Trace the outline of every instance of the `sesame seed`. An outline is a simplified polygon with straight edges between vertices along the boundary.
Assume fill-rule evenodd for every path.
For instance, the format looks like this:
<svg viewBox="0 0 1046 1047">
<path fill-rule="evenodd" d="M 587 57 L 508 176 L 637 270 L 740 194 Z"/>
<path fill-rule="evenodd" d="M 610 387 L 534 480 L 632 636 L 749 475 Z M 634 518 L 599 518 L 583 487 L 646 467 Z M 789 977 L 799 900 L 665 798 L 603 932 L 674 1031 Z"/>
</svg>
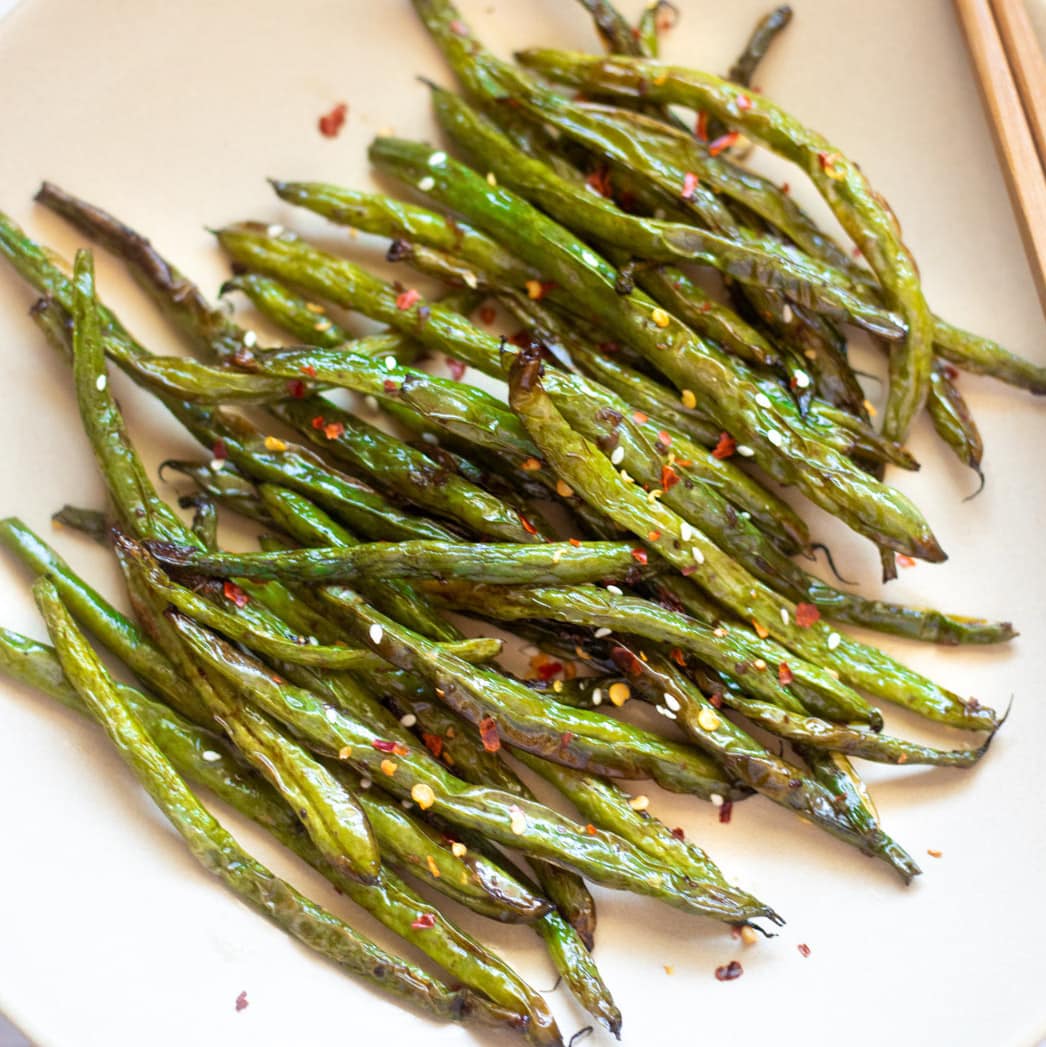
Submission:
<svg viewBox="0 0 1046 1047">
<path fill-rule="evenodd" d="M 247 330 L 244 334 L 242 341 L 244 345 L 249 348 L 254 346 L 257 342 L 257 334 L 252 330 Z"/>
<path fill-rule="evenodd" d="M 215 473 L 221 472 L 225 466 L 225 459 L 212 459 L 209 465 L 210 470 Z"/>
<path fill-rule="evenodd" d="M 643 794 L 641 794 L 630 798 L 629 803 L 630 808 L 637 811 L 645 811 L 649 806 L 649 797 Z"/>
<path fill-rule="evenodd" d="M 373 784 L 371 779 L 368 777 L 363 777 L 360 781 L 360 788 L 365 790 L 370 788 Z"/>
<path fill-rule="evenodd" d="M 417 186 L 420 191 L 425 192 L 431 191 L 435 186 L 435 179 L 430 176 L 425 176 L 419 181 Z"/>
<path fill-rule="evenodd" d="M 661 328 L 667 327 L 671 321 L 669 314 L 664 310 L 660 308 L 655 308 L 651 313 L 651 318 L 655 325 Z"/>
<path fill-rule="evenodd" d="M 207 762 L 216 762 L 222 759 L 221 753 L 213 750 L 205 750 L 202 755 L 202 758 Z"/>
<path fill-rule="evenodd" d="M 624 447 L 618 446 L 613 451 L 610 457 L 610 460 L 613 465 L 619 465 L 624 460 L 625 454 Z"/>
<path fill-rule="evenodd" d="M 283 226 L 276 224 L 272 224 L 268 226 L 266 231 L 268 236 L 272 238 L 278 238 L 284 231 Z"/>
<path fill-rule="evenodd" d="M 771 408 L 771 403 L 768 397 L 764 393 L 760 392 L 755 397 L 755 403 L 761 407 L 766 408 Z"/>
<path fill-rule="evenodd" d="M 609 627 L 601 627 L 596 630 L 594 634 L 595 638 L 600 639 L 610 635 L 612 631 Z"/>
<path fill-rule="evenodd" d="M 553 553 L 552 560 L 553 564 L 560 564 L 564 551 L 562 547 L 560 547 Z"/>
<path fill-rule="evenodd" d="M 495 174 L 492 172 L 488 172 L 486 176 L 486 181 L 492 188 L 497 187 L 498 183 Z"/>
<path fill-rule="evenodd" d="M 676 713 L 663 706 L 656 706 L 656 711 L 667 719 L 673 720 L 677 719 Z"/>
<path fill-rule="evenodd" d="M 555 680 L 553 683 L 553 692 L 558 694 L 563 693 L 564 685 L 562 680 Z"/>
<path fill-rule="evenodd" d="M 827 640 L 827 645 L 829 650 L 835 650 L 839 645 L 841 641 L 841 636 L 836 632 L 831 632 Z"/>
<path fill-rule="evenodd" d="M 447 160 L 447 154 L 442 151 L 437 151 L 430 155 L 428 162 L 429 167 L 439 167 L 444 165 Z"/>
<path fill-rule="evenodd" d="M 376 623 L 370 626 L 369 631 L 369 636 L 372 643 L 378 644 L 382 641 L 384 633 L 383 628 L 380 624 Z"/>
<path fill-rule="evenodd" d="M 364 406 L 369 413 L 376 413 L 379 409 L 379 404 L 377 398 L 371 394 L 367 394 L 364 398 Z"/>
<path fill-rule="evenodd" d="M 783 307 L 781 316 L 782 320 L 785 324 L 792 324 L 794 317 L 794 313 L 789 304 L 785 303 Z"/>
<path fill-rule="evenodd" d="M 622 706 L 631 698 L 631 690 L 628 684 L 620 681 L 611 685 L 608 692 L 611 701 L 617 708 Z"/>
<path fill-rule="evenodd" d="M 740 935 L 742 943 L 747 946 L 753 945 L 759 940 L 759 936 L 753 927 L 746 925 L 741 928 Z"/>
<path fill-rule="evenodd" d="M 517 835 L 522 835 L 526 830 L 528 826 L 528 822 L 525 814 L 522 809 L 515 805 L 509 807 L 510 819 L 510 828 L 513 833 Z"/>
<path fill-rule="evenodd" d="M 685 521 L 681 524 L 680 531 L 680 536 L 683 541 L 688 541 L 691 539 L 693 532 L 691 525 Z"/>
<path fill-rule="evenodd" d="M 623 590 L 619 587 L 615 585 L 611 584 L 605 587 L 607 592 L 615 596 L 619 596 L 623 595 Z"/>
<path fill-rule="evenodd" d="M 394 370 L 398 367 L 398 362 L 395 356 L 390 355 L 385 358 L 384 363 L 387 370 Z"/>
<path fill-rule="evenodd" d="M 417 719 L 416 715 L 412 713 L 407 713 L 400 718 L 400 724 L 406 728 L 410 728 L 416 725 Z"/>
<path fill-rule="evenodd" d="M 556 490 L 557 494 L 564 498 L 571 498 L 574 494 L 574 490 L 560 478 L 556 483 Z"/>
<path fill-rule="evenodd" d="M 705 563 L 705 558 L 703 553 L 699 547 L 695 546 L 691 550 L 694 561 L 699 565 Z"/>
<path fill-rule="evenodd" d="M 811 381 L 809 375 L 803 371 L 796 371 L 793 376 L 795 381 L 796 387 L 800 389 L 805 389 L 809 387 Z"/>
<path fill-rule="evenodd" d="M 769 429 L 766 435 L 768 441 L 775 447 L 781 447 L 783 443 L 783 436 L 777 430 Z"/>
<path fill-rule="evenodd" d="M 421 434 L 421 440 L 425 443 L 431 446 L 439 446 L 439 438 L 434 432 L 425 432 Z"/>
<path fill-rule="evenodd" d="M 97 378 L 95 384 L 97 390 L 102 391 L 106 388 L 107 382 L 107 376 L 104 374 L 100 374 Z"/>
<path fill-rule="evenodd" d="M 411 800 L 405 798 L 400 801 L 401 807 L 405 810 L 409 810 L 414 806 Z"/>
<path fill-rule="evenodd" d="M 684 407 L 691 409 L 695 408 L 697 402 L 695 394 L 689 389 L 684 389 L 681 393 L 681 401 Z"/>
<path fill-rule="evenodd" d="M 339 759 L 346 760 L 351 758 L 353 751 L 353 747 L 348 745 L 339 750 L 338 755 Z"/>
<path fill-rule="evenodd" d="M 755 453 L 753 449 L 747 445 L 742 445 L 736 446 L 736 452 L 743 457 L 752 458 Z"/>
<path fill-rule="evenodd" d="M 281 452 L 287 450 L 287 444 L 282 440 L 276 437 L 270 435 L 265 438 L 264 443 L 265 449 L 274 452 Z"/>
<path fill-rule="evenodd" d="M 435 800 L 435 796 L 434 792 L 430 786 L 424 783 L 416 783 L 411 790 L 411 797 L 423 811 L 433 806 Z"/>
<path fill-rule="evenodd" d="M 710 795 L 710 801 L 714 807 L 721 807 L 724 803 L 724 798 L 721 794 L 714 793 Z"/>
<path fill-rule="evenodd" d="M 602 689 L 596 688 L 592 693 L 591 700 L 594 707 L 601 705 L 603 698 Z"/>
<path fill-rule="evenodd" d="M 540 653 L 539 649 L 536 645 L 528 644 L 522 648 L 522 654 L 528 657 L 532 657 Z"/>
<path fill-rule="evenodd" d="M 478 286 L 478 277 L 471 271 L 467 270 L 462 273 L 462 278 L 468 288 L 476 290 Z"/>
<path fill-rule="evenodd" d="M 677 698 L 669 692 L 665 692 L 663 696 L 665 704 L 670 710 L 677 712 L 681 709 L 681 704 Z"/>
<path fill-rule="evenodd" d="M 390 776 L 394 775 L 399 765 L 393 760 L 386 758 L 381 761 L 380 765 L 380 769 L 385 776 Z"/>
<path fill-rule="evenodd" d="M 721 725 L 721 721 L 719 717 L 711 707 L 701 709 L 697 719 L 699 725 L 704 731 L 712 732 L 718 729 Z"/>
<path fill-rule="evenodd" d="M 467 852 L 467 848 L 465 844 L 455 840 L 451 845 L 451 851 L 454 856 L 458 858 L 464 857 Z"/>
<path fill-rule="evenodd" d="M 780 616 L 783 624 L 786 626 L 789 624 L 790 620 L 789 613 L 787 609 L 782 607 L 780 610 Z"/>
</svg>

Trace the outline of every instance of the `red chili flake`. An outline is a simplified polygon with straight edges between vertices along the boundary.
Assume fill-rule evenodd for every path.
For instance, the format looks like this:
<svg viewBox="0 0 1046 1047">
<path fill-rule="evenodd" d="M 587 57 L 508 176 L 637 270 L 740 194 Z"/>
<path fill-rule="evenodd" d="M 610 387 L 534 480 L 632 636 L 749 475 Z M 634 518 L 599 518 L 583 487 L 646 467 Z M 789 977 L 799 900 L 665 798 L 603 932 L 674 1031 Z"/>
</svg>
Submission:
<svg viewBox="0 0 1046 1047">
<path fill-rule="evenodd" d="M 780 187 L 782 193 L 786 195 L 790 194 L 790 183 L 786 182 L 783 182 Z"/>
<path fill-rule="evenodd" d="M 572 537 L 568 539 L 569 544 L 575 547 L 580 547 L 582 543 L 580 540 Z"/>
<path fill-rule="evenodd" d="M 333 422 L 326 424 L 323 428 L 324 436 L 329 440 L 333 440 L 338 438 L 344 434 L 345 428 L 344 424 L 340 422 Z"/>
<path fill-rule="evenodd" d="M 586 833 L 590 835 L 596 835 L 598 831 L 595 825 L 588 823 L 585 827 Z"/>
<path fill-rule="evenodd" d="M 224 440 L 218 438 L 212 446 L 212 458 L 219 460 L 225 460 L 228 456 L 227 448 Z"/>
<path fill-rule="evenodd" d="M 561 740 L 560 738 L 561 747 L 566 747 L 570 745 L 575 736 L 574 732 L 568 732 L 570 731 L 561 733 Z"/>
<path fill-rule="evenodd" d="M 612 187 L 609 168 L 604 165 L 597 170 L 588 175 L 586 179 L 586 184 L 592 188 L 602 196 L 609 199 L 612 195 Z"/>
<path fill-rule="evenodd" d="M 709 313 L 712 309 L 712 303 L 707 301 L 706 301 L 701 304 L 699 311 L 702 313 Z"/>
<path fill-rule="evenodd" d="M 454 19 L 449 26 L 450 30 L 456 35 L 463 37 L 469 36 L 469 31 L 465 23 L 458 19 Z"/>
<path fill-rule="evenodd" d="M 511 335 L 508 339 L 509 343 L 520 348 L 527 348 L 531 343 L 531 338 L 528 330 L 522 329 Z"/>
<path fill-rule="evenodd" d="M 463 362 L 457 359 L 447 356 L 445 360 L 446 365 L 454 381 L 461 382 L 467 370 L 467 365 Z"/>
<path fill-rule="evenodd" d="M 809 946 L 805 943 L 801 943 L 797 945 L 798 952 L 805 958 L 809 956 L 811 951 Z"/>
<path fill-rule="evenodd" d="M 815 624 L 821 617 L 820 612 L 816 606 L 808 603 L 798 603 L 796 607 L 796 612 L 795 616 L 797 624 L 802 628 L 808 628 Z"/>
<path fill-rule="evenodd" d="M 519 513 L 518 516 L 519 520 L 525 531 L 529 534 L 533 535 L 537 534 L 537 529 L 523 514 Z"/>
<path fill-rule="evenodd" d="M 855 246 L 851 251 L 852 257 L 857 258 L 861 258 L 863 254 L 862 250 L 859 246 Z"/>
<path fill-rule="evenodd" d="M 718 981 L 727 981 L 734 980 L 743 974 L 743 968 L 739 961 L 734 960 L 725 965 L 715 968 L 715 976 Z"/>
<path fill-rule="evenodd" d="M 723 824 L 727 824 L 731 821 L 733 802 L 731 801 L 725 801 L 719 808 L 719 822 Z"/>
<path fill-rule="evenodd" d="M 634 560 L 642 565 L 646 565 L 648 562 L 648 556 L 645 550 L 638 548 L 631 549 L 631 555 Z"/>
<path fill-rule="evenodd" d="M 658 530 L 651 530 L 647 536 L 648 541 L 652 542 L 657 542 L 661 536 L 661 532 Z"/>
<path fill-rule="evenodd" d="M 670 655 L 673 661 L 681 667 L 686 667 L 686 657 L 681 648 L 677 647 L 671 650 Z"/>
<path fill-rule="evenodd" d="M 414 920 L 411 925 L 412 929 L 417 930 L 425 930 L 433 928 L 436 922 L 434 914 L 430 913 L 423 913 Z"/>
<path fill-rule="evenodd" d="M 712 456 L 720 460 L 730 458 L 736 451 L 736 442 L 732 436 L 726 432 L 722 432 L 716 446 L 712 452 Z"/>
<path fill-rule="evenodd" d="M 321 134 L 329 138 L 334 138 L 338 136 L 346 121 L 348 113 L 348 105 L 342 102 L 335 105 L 330 111 L 319 118 L 318 125 Z"/>
<path fill-rule="evenodd" d="M 440 736 L 426 732 L 422 732 L 422 742 L 437 760 L 442 753 L 443 747 L 443 740 Z"/>
<path fill-rule="evenodd" d="M 563 670 L 563 666 L 561 662 L 557 661 L 550 661 L 540 665 L 537 669 L 538 676 L 542 681 L 547 682 Z"/>
<path fill-rule="evenodd" d="M 391 379 L 385 379 L 383 383 L 383 389 L 386 394 L 394 394 L 398 392 L 399 388 L 395 380 Z"/>
<path fill-rule="evenodd" d="M 249 1003 L 247 997 L 246 991 L 241 991 L 237 996 L 235 1002 L 235 1009 L 237 1013 L 241 1012 L 248 1007 Z"/>
<path fill-rule="evenodd" d="M 380 752 L 389 753 L 394 753 L 398 744 L 390 740 L 376 739 L 372 741 L 372 747 Z"/>
<path fill-rule="evenodd" d="M 649 421 L 649 416 L 643 411 L 635 410 L 632 415 L 633 420 L 638 424 L 644 424 Z"/>
<path fill-rule="evenodd" d="M 671 835 L 676 839 L 681 841 L 685 840 L 685 830 L 681 827 L 676 827 L 671 829 Z"/>
<path fill-rule="evenodd" d="M 488 716 L 480 720 L 478 727 L 484 750 L 488 752 L 497 752 L 501 747 L 501 743 L 497 728 L 496 720 L 492 717 Z"/>
<path fill-rule="evenodd" d="M 682 200 L 691 200 L 699 183 L 699 179 L 696 173 L 688 171 L 684 176 L 683 187 L 681 193 Z"/>
<path fill-rule="evenodd" d="M 324 426 L 326 424 L 323 416 L 316 416 L 311 419 L 311 425 L 314 430 L 321 430 Z"/>
<path fill-rule="evenodd" d="M 661 488 L 666 491 L 670 490 L 673 486 L 679 482 L 680 478 L 678 474 L 671 465 L 665 464 L 661 470 Z"/>
<path fill-rule="evenodd" d="M 316 377 L 316 372 L 315 367 L 310 364 L 304 364 L 300 369 L 302 372 L 310 377 Z"/>
<path fill-rule="evenodd" d="M 287 382 L 287 389 L 290 396 L 299 399 L 304 398 L 306 391 L 305 383 L 300 380 L 291 380 Z"/>
<path fill-rule="evenodd" d="M 748 96 L 743 94 L 738 96 L 736 104 L 738 109 L 742 111 L 747 111 L 751 109 L 753 104 L 751 98 Z"/>
<path fill-rule="evenodd" d="M 598 344 L 598 348 L 603 355 L 612 355 L 620 351 L 620 344 L 613 341 L 606 341 Z"/>
<path fill-rule="evenodd" d="M 418 302 L 421 298 L 420 294 L 415 288 L 410 288 L 398 295 L 395 301 L 396 308 L 402 311 L 410 308 Z"/>
<path fill-rule="evenodd" d="M 678 21 L 679 14 L 677 9 L 671 4 L 665 4 L 660 9 L 655 19 L 655 28 L 660 32 L 666 32 L 674 28 Z M 638 26 L 635 31 L 638 35 Z"/>
<path fill-rule="evenodd" d="M 723 702 L 721 694 L 714 692 L 712 692 L 708 697 L 710 704 L 717 709 L 721 708 Z"/>
<path fill-rule="evenodd" d="M 722 135 L 709 145 L 709 154 L 714 157 L 728 149 L 736 142 L 739 136 L 738 132 L 734 131 L 730 131 Z"/>
<path fill-rule="evenodd" d="M 778 667 L 778 677 L 779 683 L 783 686 L 789 686 L 793 681 L 794 675 L 787 662 L 781 662 Z"/>
<path fill-rule="evenodd" d="M 942 362 L 938 366 L 945 377 L 952 381 L 958 379 L 959 375 L 959 371 L 951 364 Z"/>
<path fill-rule="evenodd" d="M 916 566 L 916 561 L 911 557 L 905 554 L 896 554 L 896 561 L 900 567 L 911 568 Z"/>
<path fill-rule="evenodd" d="M 704 112 L 698 112 L 694 133 L 699 140 L 703 142 L 708 142 L 708 114 Z"/>
<path fill-rule="evenodd" d="M 478 315 L 481 322 L 487 325 L 493 324 L 497 317 L 497 312 L 494 307 L 488 305 L 481 308 Z"/>
<path fill-rule="evenodd" d="M 672 445 L 672 436 L 665 429 L 658 432 L 658 441 L 666 448 Z"/>
<path fill-rule="evenodd" d="M 231 581 L 225 581 L 223 584 L 223 593 L 226 599 L 233 603 L 236 607 L 241 609 L 249 603 L 249 597 L 241 588 Z"/>
</svg>

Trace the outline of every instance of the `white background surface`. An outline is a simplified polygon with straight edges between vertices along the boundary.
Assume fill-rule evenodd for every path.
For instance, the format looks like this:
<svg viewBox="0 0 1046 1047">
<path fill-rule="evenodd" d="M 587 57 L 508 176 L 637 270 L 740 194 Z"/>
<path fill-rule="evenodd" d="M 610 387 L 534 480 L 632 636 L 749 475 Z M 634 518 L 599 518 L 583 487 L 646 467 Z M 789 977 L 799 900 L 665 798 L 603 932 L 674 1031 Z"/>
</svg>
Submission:
<svg viewBox="0 0 1046 1047">
<path fill-rule="evenodd" d="M 1014 713 L 986 762 L 974 772 L 867 768 L 886 827 L 922 861 L 926 874 L 907 891 L 886 871 L 760 800 L 739 805 L 727 827 L 697 801 L 657 795 L 655 811 L 706 846 L 728 874 L 778 908 L 790 922 L 776 941 L 742 950 L 720 926 L 622 895 L 597 892 L 601 918 L 597 959 L 625 1015 L 625 1043 L 640 1045 L 695 1039 L 736 1044 L 1033 1044 L 1046 1029 L 1042 990 L 1046 839 L 1041 781 L 1046 705 L 1041 694 L 1046 493 L 1041 462 L 1046 434 L 1041 405 L 985 379 L 961 379 L 986 436 L 988 487 L 981 499 L 961 504 L 972 483 L 920 424 L 911 445 L 925 466 L 918 476 L 893 477 L 925 508 L 952 560 L 903 572 L 889 596 L 1015 620 L 1024 635 L 1006 651 L 946 652 L 895 642 L 887 646 L 943 682 L 1001 707 L 1014 695 Z M 368 184 L 365 144 L 380 128 L 431 136 L 425 93 L 413 75 L 451 79 L 403 0 L 278 3 L 32 0 L 0 24 L 0 206 L 69 255 L 78 243 L 66 227 L 30 202 L 40 178 L 48 177 L 131 221 L 212 292 L 226 272 L 202 225 L 255 216 L 318 230 L 269 196 L 266 174 Z M 319 962 L 237 902 L 199 871 L 93 729 L 22 689 L 0 685 L 0 793 L 5 798 L 0 887 L 0 1007 L 42 1044 L 267 1045 L 326 1041 L 461 1044 L 477 1042 L 470 1032 L 426 1024 Z M 800 1 L 796 20 L 758 76 L 762 87 L 859 161 L 898 212 L 936 310 L 1046 364 L 1043 325 L 959 31 L 948 0 Z M 77 417 L 67 373 L 42 344 L 24 313 L 33 298 L 5 268 L 0 276 L 0 434 L 3 507 L 50 535 L 49 514 L 64 502 L 99 504 L 102 492 Z M 461 0 L 480 35 L 500 51 L 531 44 L 595 47 L 585 15 L 567 0 Z M 683 3 L 684 20 L 665 46 L 669 58 L 725 69 L 766 0 Z M 195 448 L 117 375 L 132 433 L 150 462 Z M 99 263 L 101 292 L 155 349 L 176 352 L 176 344 L 110 259 Z M 504 953 L 539 988 L 555 980 L 533 936 L 461 915 L 461 922 Z M 310 892 L 388 945 L 391 937 L 230 817 L 239 837 Z M 42 636 L 22 572 L 0 560 L 0 622 Z M 874 593 L 876 565 L 871 549 L 811 515 L 841 561 Z M 111 595 L 119 591 L 106 555 L 69 534 L 54 534 L 55 544 Z M 315 119 L 339 99 L 351 104 L 348 127 L 336 142 L 319 137 Z M 561 989 L 550 998 L 567 1036 L 586 1021 Z M 735 957 L 745 964 L 744 978 L 721 985 L 712 970 Z M 915 732 L 911 720 L 891 714 L 890 729 Z M 233 1001 L 243 989 L 251 1005 L 238 1015 Z"/>
</svg>

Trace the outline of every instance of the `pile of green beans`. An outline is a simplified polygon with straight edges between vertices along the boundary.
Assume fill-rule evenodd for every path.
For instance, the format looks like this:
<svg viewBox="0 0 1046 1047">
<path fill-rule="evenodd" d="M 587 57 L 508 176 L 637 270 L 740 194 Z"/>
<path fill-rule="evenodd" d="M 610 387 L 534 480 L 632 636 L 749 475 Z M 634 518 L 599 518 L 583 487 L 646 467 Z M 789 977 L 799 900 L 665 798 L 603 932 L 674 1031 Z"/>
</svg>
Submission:
<svg viewBox="0 0 1046 1047">
<path fill-rule="evenodd" d="M 28 570 L 51 645 L 0 629 L 0 671 L 96 721 L 204 868 L 303 944 L 433 1017 L 509 1027 L 536 1044 L 564 1043 L 546 1001 L 500 958 L 415 890 L 412 880 L 487 918 L 531 927 L 577 1002 L 616 1036 L 623 1019 L 592 957 L 597 918 L 589 883 L 648 896 L 685 912 L 745 928 L 784 921 L 770 905 L 726 879 L 706 851 L 664 824 L 621 782 L 642 780 L 722 806 L 757 793 L 911 880 L 920 868 L 883 827 L 851 759 L 969 769 L 982 759 L 1004 718 L 840 631 L 840 623 L 950 646 L 1007 642 L 1013 626 L 867 598 L 813 576 L 794 559 L 815 546 L 804 516 L 768 482 L 789 486 L 878 546 L 888 575 L 896 554 L 940 562 L 946 555 L 916 505 L 882 480 L 886 466 L 919 467 L 903 442 L 924 407 L 943 441 L 982 478 L 983 441 L 956 383 L 957 367 L 1044 394 L 1046 370 L 932 314 L 895 219 L 855 163 L 747 85 L 791 11 L 782 6 L 761 20 L 726 79 L 658 62 L 659 35 L 676 12 L 663 0 L 648 5 L 635 28 L 606 0 L 583 0 L 608 56 L 531 49 L 510 64 L 476 41 L 450 0 L 412 0 L 464 91 L 431 88 L 437 122 L 461 157 L 423 143 L 378 137 L 369 150 L 374 166 L 427 198 L 430 206 L 319 182 L 272 181 L 281 200 L 390 241 L 389 259 L 443 284 L 436 298 L 382 278 L 283 229 L 246 221 L 215 233 L 236 271 L 220 293 L 244 295 L 290 342 L 266 347 L 145 239 L 106 211 L 45 182 L 37 199 L 122 261 L 186 341 L 191 357 L 154 356 L 96 295 L 92 253 L 81 249 L 71 267 L 0 213 L 0 253 L 38 296 L 32 319 L 70 365 L 80 417 L 109 497 L 104 510 L 64 506 L 54 520 L 113 549 L 134 615 L 125 617 L 17 517 L 0 520 L 0 544 Z M 387 952 L 264 868 L 215 820 L 189 785 L 202 785 L 272 835 L 440 969 L 438 975 Z M 163 405 L 205 449 L 201 460 L 166 461 L 191 524 L 162 498 L 136 452 L 107 379 L 112 364 Z M 742 166 L 746 138 L 786 157 L 810 177 L 868 263 L 860 264 L 779 188 Z M 877 432 L 846 352 L 845 324 L 867 330 L 889 350 L 889 397 Z M 977 735 L 968 746 L 940 748 L 885 733 L 880 701 Z M 257 553 L 223 550 L 220 525 L 233 514 L 264 527 Z M 532 645 L 529 675 L 508 672 L 492 625 Z M 508 756 L 560 793 L 577 818 L 541 802 Z M 116 684 L 85 634 L 126 665 L 140 686 Z M 359 338 L 329 307 L 356 312 L 387 329 Z M 637 724 L 626 703 L 635 697 L 657 709 L 664 732 Z M 727 294 L 714 297 L 693 278 L 694 265 L 719 273 Z M 469 369 L 507 384 L 505 400 L 466 379 Z M 435 353 L 454 361 L 453 380 L 422 366 Z M 495 303 L 520 329 L 491 334 Z"/>
</svg>

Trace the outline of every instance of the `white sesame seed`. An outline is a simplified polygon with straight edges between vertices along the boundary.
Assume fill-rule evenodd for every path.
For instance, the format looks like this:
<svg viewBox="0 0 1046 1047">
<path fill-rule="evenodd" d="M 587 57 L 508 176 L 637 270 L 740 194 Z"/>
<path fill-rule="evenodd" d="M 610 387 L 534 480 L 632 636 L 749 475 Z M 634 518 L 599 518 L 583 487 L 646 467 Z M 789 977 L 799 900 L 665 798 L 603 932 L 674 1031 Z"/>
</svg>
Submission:
<svg viewBox="0 0 1046 1047">
<path fill-rule="evenodd" d="M 591 699 L 592 705 L 595 707 L 599 706 L 602 702 L 603 698 L 603 694 L 601 689 L 597 688 L 592 692 Z"/>
<path fill-rule="evenodd" d="M 668 719 L 673 720 L 677 719 L 676 713 L 663 706 L 656 706 L 656 711 Z"/>
<path fill-rule="evenodd" d="M 695 546 L 691 550 L 694 561 L 699 565 L 705 563 L 705 558 L 703 553 L 699 547 Z"/>
<path fill-rule="evenodd" d="M 764 393 L 760 392 L 755 397 L 755 403 L 761 407 L 766 408 L 771 408 L 771 403 L 768 397 Z"/>
<path fill-rule="evenodd" d="M 618 596 L 623 595 L 623 590 L 619 587 L 615 585 L 611 584 L 605 587 L 607 592 L 613 595 Z"/>
<path fill-rule="evenodd" d="M 693 531 L 691 525 L 685 521 L 680 525 L 680 536 L 683 542 L 689 541 L 692 537 Z"/>
<path fill-rule="evenodd" d="M 595 638 L 600 639 L 610 635 L 612 631 L 609 627 L 601 627 L 596 630 L 594 634 Z"/>
<path fill-rule="evenodd" d="M 251 348 L 257 343 L 257 334 L 252 330 L 247 330 L 244 334 L 242 342 L 243 341 L 244 346 Z"/>
<path fill-rule="evenodd" d="M 401 807 L 405 810 L 410 810 L 413 805 L 409 799 L 401 799 Z"/>
<path fill-rule="evenodd" d="M 624 447 L 618 446 L 613 451 L 610 457 L 610 460 L 613 465 L 619 465 L 623 460 L 625 456 Z"/>
<path fill-rule="evenodd" d="M 782 607 L 780 610 L 780 616 L 783 624 L 787 626 L 790 620 L 789 613 L 787 609 Z"/>
<path fill-rule="evenodd" d="M 397 368 L 398 362 L 395 356 L 390 355 L 385 358 L 384 364 L 387 370 L 393 370 Z"/>
<path fill-rule="evenodd" d="M 314 636 L 308 636 L 306 639 L 306 643 L 313 646 L 319 646 L 319 639 Z"/>
<path fill-rule="evenodd" d="M 679 711 L 681 707 L 679 700 L 673 695 L 667 692 L 663 694 L 665 704 L 669 709 L 675 712 Z"/>
<path fill-rule="evenodd" d="M 437 151 L 430 155 L 428 162 L 429 167 L 439 167 L 444 165 L 447 160 L 447 154 L 442 151 Z"/>
<path fill-rule="evenodd" d="M 202 758 L 207 762 L 217 762 L 222 758 L 219 752 L 212 750 L 205 750 L 202 754 Z"/>
<path fill-rule="evenodd" d="M 272 238 L 278 238 L 284 231 L 283 226 L 276 224 L 272 224 L 268 226 L 266 231 L 268 236 Z"/>
<path fill-rule="evenodd" d="M 439 439 L 435 433 L 429 432 L 424 432 L 421 436 L 422 441 L 432 446 L 439 446 Z"/>
<path fill-rule="evenodd" d="M 809 387 L 810 383 L 810 377 L 805 371 L 796 371 L 793 376 L 795 381 L 796 387 L 800 389 L 805 389 Z"/>
<path fill-rule="evenodd" d="M 785 324 L 791 324 L 794 318 L 794 314 L 792 309 L 789 304 L 786 303 L 783 307 L 781 316 L 782 320 Z"/>
<path fill-rule="evenodd" d="M 225 459 L 213 459 L 209 464 L 210 470 L 215 473 L 221 472 L 225 465 Z"/>
<path fill-rule="evenodd" d="M 382 626 L 376 622 L 369 627 L 369 636 L 372 643 L 379 644 L 382 640 L 384 635 Z"/>
<path fill-rule="evenodd" d="M 753 449 L 747 445 L 741 445 L 736 446 L 736 451 L 740 456 L 748 458 L 753 457 L 755 453 Z"/>
<path fill-rule="evenodd" d="M 532 644 L 528 644 L 522 648 L 522 654 L 528 657 L 536 656 L 540 652 L 538 647 Z"/>
<path fill-rule="evenodd" d="M 714 793 L 710 795 L 710 801 L 714 807 L 721 807 L 724 803 L 724 798 L 721 794 Z"/>
<path fill-rule="evenodd" d="M 408 713 L 400 718 L 401 725 L 407 728 L 413 727 L 417 722 L 417 718 L 415 714 L 411 713 Z"/>
<path fill-rule="evenodd" d="M 105 389 L 107 384 L 107 376 L 104 374 L 102 374 L 97 377 L 95 385 L 97 390 L 101 391 Z"/>
<path fill-rule="evenodd" d="M 781 447 L 783 443 L 783 437 L 779 431 L 771 429 L 767 431 L 766 438 L 774 447 Z"/>
<path fill-rule="evenodd" d="M 379 404 L 377 398 L 371 394 L 367 394 L 364 398 L 364 405 L 367 411 L 371 413 L 376 413 L 379 409 Z"/>
<path fill-rule="evenodd" d="M 430 192 L 435 186 L 435 179 L 430 176 L 424 176 L 418 183 L 418 189 L 424 192 Z"/>
<path fill-rule="evenodd" d="M 462 278 L 468 288 L 476 290 L 478 286 L 478 277 L 471 271 L 467 270 L 462 273 Z"/>
<path fill-rule="evenodd" d="M 841 636 L 836 632 L 831 632 L 827 640 L 827 645 L 829 650 L 835 650 L 839 645 L 841 641 Z"/>
<path fill-rule="evenodd" d="M 367 777 L 363 777 L 360 781 L 360 788 L 365 790 L 370 788 L 372 784 L 372 780 Z"/>
</svg>

